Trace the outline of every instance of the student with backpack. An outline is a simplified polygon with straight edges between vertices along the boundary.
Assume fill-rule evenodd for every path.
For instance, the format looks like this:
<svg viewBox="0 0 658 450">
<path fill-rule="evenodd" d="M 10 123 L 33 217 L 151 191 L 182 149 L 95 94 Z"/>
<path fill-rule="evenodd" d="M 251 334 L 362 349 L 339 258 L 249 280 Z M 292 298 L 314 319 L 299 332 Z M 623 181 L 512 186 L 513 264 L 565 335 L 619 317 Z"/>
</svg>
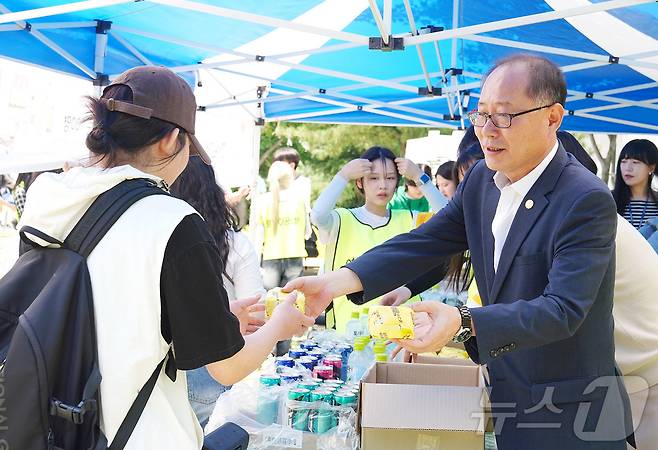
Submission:
<svg viewBox="0 0 658 450">
<path fill-rule="evenodd" d="M 6 392 L 40 406 L 39 414 L 22 417 L 19 402 L 7 408 L 9 448 L 104 448 L 111 442 L 110 449 L 201 449 L 204 435 L 188 401 L 185 371 L 205 366 L 211 375 L 223 384 L 233 384 L 259 367 L 275 343 L 303 331 L 314 322 L 293 307 L 295 294 L 291 294 L 259 332 L 242 338 L 238 321 L 230 312 L 227 295 L 221 281 L 222 265 L 220 252 L 205 222 L 190 205 L 167 194 L 168 187 L 186 167 L 190 151 L 210 162 L 194 135 L 196 104 L 192 90 L 184 80 L 166 68 L 142 66 L 123 73 L 104 89 L 101 99 L 88 99 L 93 127 L 85 141 L 93 156 L 88 167 L 76 167 L 60 175 L 44 174 L 33 184 L 21 221 L 23 242 L 37 248 L 25 252 L 12 271 L 0 281 L 0 318 L 7 317 L 0 327 L 4 364 L 2 368 Z M 32 337 L 62 324 L 62 335 L 80 324 L 66 322 L 66 311 L 47 305 L 82 290 L 94 295 L 86 340 L 68 335 L 69 341 L 55 352 L 35 353 L 47 365 L 37 364 L 34 373 L 20 371 L 24 367 L 17 352 L 23 342 L 54 346 Z M 84 363 L 98 368 L 97 375 L 78 387 L 83 400 L 55 398 L 57 390 L 73 378 L 44 376 L 40 373 L 59 363 L 59 371 L 72 371 Z M 34 293 L 32 305 L 9 312 L 7 293 L 13 290 L 16 299 L 24 300 L 24 290 L 17 290 L 16 283 L 25 279 L 44 287 Z M 84 266 L 80 276 L 64 286 L 59 281 L 69 267 L 61 262 L 64 257 Z M 122 189 L 132 195 L 135 188 L 152 192 L 123 211 L 118 205 L 128 197 L 114 195 Z M 82 362 L 69 358 L 74 346 L 85 346 L 98 359 Z M 52 267 L 39 261 L 51 262 L 53 254 L 62 255 L 52 278 L 41 280 Z M 71 236 L 101 235 L 99 242 L 71 242 Z M 113 225 L 103 233 L 96 230 L 114 210 Z M 87 212 L 99 213 L 96 202 L 102 202 L 112 199 L 90 223 Z M 6 330 L 18 320 L 18 326 L 7 343 Z M 97 426 L 84 421 L 96 410 Z M 70 431 L 81 424 L 85 434 Z M 78 228 L 80 219 L 91 232 Z M 20 434 L 21 428 L 38 427 Z M 92 394 L 99 382 L 99 395 Z M 128 411 L 143 409 L 140 415 Z M 39 300 L 46 295 L 48 304 Z"/>
</svg>

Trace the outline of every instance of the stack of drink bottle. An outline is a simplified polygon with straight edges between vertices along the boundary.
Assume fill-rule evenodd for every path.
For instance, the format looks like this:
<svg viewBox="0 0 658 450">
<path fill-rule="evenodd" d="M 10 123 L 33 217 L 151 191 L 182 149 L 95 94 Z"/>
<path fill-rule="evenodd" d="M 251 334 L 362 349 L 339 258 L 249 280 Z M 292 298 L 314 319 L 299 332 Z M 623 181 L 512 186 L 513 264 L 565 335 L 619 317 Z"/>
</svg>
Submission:
<svg viewBox="0 0 658 450">
<path fill-rule="evenodd" d="M 379 306 L 354 312 L 343 336 L 334 330 L 312 331 L 309 337 L 301 341 L 293 341 L 293 346 L 287 355 L 275 359 L 272 364 L 268 362 L 263 368 L 260 376 L 237 384 L 219 398 L 207 427 L 206 433 L 229 421 L 238 424 L 249 432 L 255 448 L 273 450 L 292 448 L 335 449 L 356 450 L 359 442 L 356 426 L 356 412 L 359 395 L 359 384 L 369 367 L 376 361 L 389 361 L 391 349 L 386 344 L 388 338 L 400 338 L 409 326 L 407 322 L 397 319 L 407 317 L 394 310 L 389 314 L 381 314 Z M 372 334 L 382 339 L 371 339 Z"/>
<path fill-rule="evenodd" d="M 261 375 L 257 410 L 257 421 L 264 425 L 286 422 L 292 429 L 319 434 L 324 433 L 338 426 L 341 415 L 348 416 L 350 411 L 356 411 L 358 395 L 358 383 L 347 383 L 347 377 L 349 356 L 352 352 L 352 345 L 342 342 L 326 341 L 321 344 L 312 340 L 301 342 L 299 348 L 290 350 L 288 356 L 276 358 L 275 365 L 277 373 Z M 280 418 L 279 397 L 271 394 L 279 390 L 278 386 L 288 386 L 285 413 L 286 417 Z"/>
<path fill-rule="evenodd" d="M 343 341 L 327 340 L 322 341 L 308 340 L 301 342 L 298 348 L 290 350 L 287 356 L 278 357 L 275 361 L 276 373 L 260 375 L 260 392 L 258 402 L 258 421 L 264 425 L 280 422 L 278 398 L 272 394 L 272 387 L 289 386 L 286 405 L 287 424 L 294 429 L 316 433 L 323 433 L 338 425 L 341 408 L 349 408 L 355 411 L 358 397 L 359 382 L 370 365 L 375 361 L 388 361 L 386 341 L 376 341 L 371 345 L 369 336 L 357 336 L 352 345 Z"/>
</svg>

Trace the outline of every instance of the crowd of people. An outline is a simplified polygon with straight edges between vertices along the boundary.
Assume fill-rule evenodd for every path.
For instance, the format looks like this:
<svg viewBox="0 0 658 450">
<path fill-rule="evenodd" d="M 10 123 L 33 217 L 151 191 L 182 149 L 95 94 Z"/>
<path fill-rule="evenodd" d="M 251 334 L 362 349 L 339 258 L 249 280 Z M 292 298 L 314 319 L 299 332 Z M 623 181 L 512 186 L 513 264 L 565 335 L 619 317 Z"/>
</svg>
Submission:
<svg viewBox="0 0 658 450">
<path fill-rule="evenodd" d="M 246 188 L 234 193 L 220 187 L 208 157 L 194 135 L 195 99 L 187 84 L 166 68 L 142 67 L 125 72 L 104 89 L 100 99 L 88 99 L 92 128 L 86 140 L 92 158 L 62 173 L 22 174 L 15 180 L 3 175 L 0 195 L 15 227 L 30 226 L 62 241 L 97 196 L 129 178 L 147 178 L 172 194 L 141 199 L 123 215 L 89 257 L 97 329 L 101 384 L 101 428 L 111 442 L 144 380 L 173 345 L 177 376 L 173 379 L 163 372 L 126 448 L 200 449 L 203 439 L 202 429 L 222 392 L 258 368 L 271 352 L 285 354 L 292 336 L 304 333 L 324 313 L 327 326 L 343 332 L 353 312 L 373 304 L 411 305 L 417 317 L 416 339 L 397 342 L 411 353 L 436 352 L 452 341 L 463 343 L 472 361 L 487 365 L 498 449 L 625 449 L 627 441 L 647 450 L 658 441 L 658 276 L 658 194 L 652 187 L 658 159 L 658 148 L 648 139 L 632 139 L 620 152 L 613 191 L 596 176 L 597 166 L 573 136 L 560 130 L 567 88 L 561 70 L 546 59 L 518 54 L 495 64 L 484 79 L 478 106 L 454 159 L 435 168 L 401 157 L 385 147 L 373 146 L 343 166 L 313 203 L 309 178 L 299 174 L 300 156 L 292 147 L 278 150 L 267 174 L 267 192 L 257 193 Z M 303 277 L 309 242 L 316 234 L 325 256 L 320 275 Z M 290 294 L 265 323 L 260 298 L 269 289 L 283 286 Z M 233 207 L 250 195 L 254 228 L 261 239 L 249 240 Z M 460 302 L 424 301 L 423 293 L 438 284 L 468 299 Z M 362 194 L 363 204 L 352 208 L 335 207 L 350 182 Z M 158 97 L 153 90 L 166 85 L 176 96 L 160 103 L 143 100 Z M 579 420 L 600 423 L 603 416 L 606 426 L 593 431 L 575 426 Z M 295 309 L 296 290 L 305 294 L 306 312 Z M 591 395 L 591 386 L 607 388 L 607 395 Z M 545 394 L 552 409 L 535 408 Z M 552 428 L 528 425 L 558 423 Z"/>
</svg>

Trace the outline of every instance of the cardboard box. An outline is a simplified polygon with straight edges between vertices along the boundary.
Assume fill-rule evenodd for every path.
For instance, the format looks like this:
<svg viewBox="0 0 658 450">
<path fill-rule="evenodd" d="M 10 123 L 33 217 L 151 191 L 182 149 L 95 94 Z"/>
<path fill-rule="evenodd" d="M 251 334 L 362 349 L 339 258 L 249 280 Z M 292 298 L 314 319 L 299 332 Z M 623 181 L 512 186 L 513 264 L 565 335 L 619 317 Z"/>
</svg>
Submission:
<svg viewBox="0 0 658 450">
<path fill-rule="evenodd" d="M 436 449 L 441 450 L 480 450 L 484 449 L 485 414 L 488 407 L 488 399 L 481 368 L 469 361 L 419 356 L 416 363 L 377 363 L 371 367 L 361 383 L 359 411 L 359 422 L 361 433 L 361 450 Z"/>
</svg>

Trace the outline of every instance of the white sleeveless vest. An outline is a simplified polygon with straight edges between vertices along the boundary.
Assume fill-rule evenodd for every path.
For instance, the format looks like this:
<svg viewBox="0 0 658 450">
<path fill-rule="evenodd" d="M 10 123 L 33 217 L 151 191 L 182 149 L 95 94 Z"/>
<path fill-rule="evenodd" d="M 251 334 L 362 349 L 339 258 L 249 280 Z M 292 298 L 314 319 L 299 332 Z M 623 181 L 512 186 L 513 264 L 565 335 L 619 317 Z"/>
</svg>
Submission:
<svg viewBox="0 0 658 450">
<path fill-rule="evenodd" d="M 157 195 L 142 199 L 129 208 L 100 242 L 88 258 L 88 264 L 93 290 L 99 362 L 102 381 L 100 386 L 101 402 L 101 427 L 110 443 L 139 391 L 169 349 L 161 334 L 160 278 L 165 250 L 172 233 L 184 217 L 196 212 L 188 203 L 166 196 Z M 156 449 L 161 450 L 198 450 L 202 447 L 203 433 L 188 401 L 185 371 L 178 371 L 176 381 L 172 382 L 162 371 L 141 417 L 124 450 Z"/>
</svg>

